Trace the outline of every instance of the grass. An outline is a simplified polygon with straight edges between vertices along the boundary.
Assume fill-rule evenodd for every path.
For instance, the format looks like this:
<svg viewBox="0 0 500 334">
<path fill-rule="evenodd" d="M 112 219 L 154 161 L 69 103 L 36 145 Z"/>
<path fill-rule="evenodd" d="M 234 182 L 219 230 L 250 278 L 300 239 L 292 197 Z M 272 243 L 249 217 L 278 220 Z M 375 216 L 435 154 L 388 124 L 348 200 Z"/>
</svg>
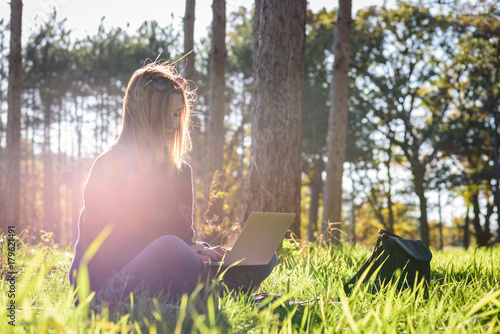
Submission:
<svg viewBox="0 0 500 334">
<path fill-rule="evenodd" d="M 8 295 L 10 283 L 5 280 L 7 251 L 4 237 L 0 256 L 2 260 L 0 288 L 3 292 L 0 296 L 0 333 L 191 333 L 371 333 L 500 333 L 500 248 L 479 249 L 474 251 L 452 250 L 441 252 L 434 251 L 434 257 L 431 263 L 432 279 L 427 300 L 419 289 L 399 292 L 391 285 L 378 294 L 372 296 L 370 284 L 357 286 L 349 298 L 343 293 L 342 284 L 350 278 L 367 258 L 372 250 L 359 247 L 345 246 L 333 249 L 319 247 L 314 244 L 296 245 L 285 241 L 280 254 L 280 261 L 271 275 L 262 285 L 260 291 L 281 295 L 281 298 L 269 298 L 256 304 L 255 300 L 244 295 L 226 296 L 220 297 L 210 289 L 196 291 L 190 296 L 185 295 L 176 305 L 167 305 L 161 300 L 139 301 L 129 307 L 103 308 L 97 311 L 89 308 L 90 295 L 86 301 L 74 308 L 67 276 L 72 254 L 71 250 L 62 250 L 53 245 L 21 246 L 16 255 L 18 273 L 20 277 L 15 286 L 15 326 L 8 325 L 10 311 L 6 308 L 12 299 Z M 290 305 L 289 300 L 313 300 L 307 305 Z"/>
</svg>

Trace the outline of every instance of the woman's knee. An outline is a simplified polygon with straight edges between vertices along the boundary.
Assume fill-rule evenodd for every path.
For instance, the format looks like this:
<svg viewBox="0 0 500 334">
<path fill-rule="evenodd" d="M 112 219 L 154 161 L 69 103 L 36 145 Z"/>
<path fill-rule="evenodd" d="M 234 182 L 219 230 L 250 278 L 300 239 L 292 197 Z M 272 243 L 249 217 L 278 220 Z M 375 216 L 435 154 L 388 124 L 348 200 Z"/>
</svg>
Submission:
<svg viewBox="0 0 500 334">
<path fill-rule="evenodd" d="M 153 241 L 148 245 L 148 247 L 153 248 L 161 252 L 167 252 L 170 250 L 177 250 L 182 249 L 186 247 L 189 247 L 183 240 L 178 237 L 174 235 L 164 235 L 160 237 L 159 237 Z"/>
<path fill-rule="evenodd" d="M 164 235 L 151 242 L 139 255 L 133 262 L 140 262 L 142 266 L 146 266 L 146 263 L 155 268 L 160 267 L 167 267 L 171 270 L 177 270 L 183 273 L 188 273 L 193 274 L 202 270 L 202 264 L 200 259 L 194 251 L 181 239 L 172 235 Z"/>
</svg>

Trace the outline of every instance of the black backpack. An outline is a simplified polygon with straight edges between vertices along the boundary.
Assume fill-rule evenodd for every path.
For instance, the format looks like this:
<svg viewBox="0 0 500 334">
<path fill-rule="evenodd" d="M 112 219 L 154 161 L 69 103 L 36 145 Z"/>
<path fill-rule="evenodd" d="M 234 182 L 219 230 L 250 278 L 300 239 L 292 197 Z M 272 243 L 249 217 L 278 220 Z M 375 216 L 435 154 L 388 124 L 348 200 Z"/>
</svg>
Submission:
<svg viewBox="0 0 500 334">
<path fill-rule="evenodd" d="M 424 279 L 426 288 L 430 281 L 430 262 L 432 258 L 432 254 L 428 247 L 419 240 L 418 241 L 405 239 L 384 230 L 379 229 L 379 235 L 374 252 L 371 256 L 359 270 L 344 286 L 344 290 L 347 296 L 351 293 L 353 287 L 367 269 L 369 270 L 363 281 L 366 282 L 373 274 L 379 268 L 375 281 L 374 292 L 379 291 L 383 286 L 391 281 L 397 280 L 397 285 L 398 289 L 412 288 L 417 283 Z M 400 270 L 401 275 L 394 275 Z"/>
</svg>

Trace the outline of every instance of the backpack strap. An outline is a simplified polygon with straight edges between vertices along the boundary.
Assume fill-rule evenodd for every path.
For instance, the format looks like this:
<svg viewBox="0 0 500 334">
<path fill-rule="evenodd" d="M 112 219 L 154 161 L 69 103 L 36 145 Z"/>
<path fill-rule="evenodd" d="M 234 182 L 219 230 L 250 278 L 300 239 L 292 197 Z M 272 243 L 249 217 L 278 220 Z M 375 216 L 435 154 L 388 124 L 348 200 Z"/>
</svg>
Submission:
<svg viewBox="0 0 500 334">
<path fill-rule="evenodd" d="M 381 243 L 381 238 L 379 237 L 376 244 L 374 251 L 370 257 L 363 265 L 358 271 L 348 282 L 344 284 L 344 290 L 347 296 L 352 292 L 352 287 L 357 283 L 363 274 L 370 266 L 379 256 L 383 250 Z M 363 281 L 366 282 L 373 274 L 377 268 L 372 265 L 368 272 Z"/>
<path fill-rule="evenodd" d="M 385 230 L 381 229 L 379 229 L 378 232 L 381 236 L 385 234 L 386 235 L 397 238 L 400 238 L 401 240 L 401 237 L 395 234 Z"/>
</svg>

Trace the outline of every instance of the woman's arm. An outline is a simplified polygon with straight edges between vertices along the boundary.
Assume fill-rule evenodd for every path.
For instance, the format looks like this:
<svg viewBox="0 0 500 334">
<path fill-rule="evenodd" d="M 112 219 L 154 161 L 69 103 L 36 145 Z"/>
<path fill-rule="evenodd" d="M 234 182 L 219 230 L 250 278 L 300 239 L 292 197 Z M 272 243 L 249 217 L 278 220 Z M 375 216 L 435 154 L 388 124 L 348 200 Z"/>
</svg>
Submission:
<svg viewBox="0 0 500 334">
<path fill-rule="evenodd" d="M 199 242 L 191 246 L 191 247 L 200 258 L 203 262 L 218 262 L 222 261 L 223 257 L 228 251 L 224 248 L 220 246 L 211 247 L 203 242 Z"/>
</svg>

